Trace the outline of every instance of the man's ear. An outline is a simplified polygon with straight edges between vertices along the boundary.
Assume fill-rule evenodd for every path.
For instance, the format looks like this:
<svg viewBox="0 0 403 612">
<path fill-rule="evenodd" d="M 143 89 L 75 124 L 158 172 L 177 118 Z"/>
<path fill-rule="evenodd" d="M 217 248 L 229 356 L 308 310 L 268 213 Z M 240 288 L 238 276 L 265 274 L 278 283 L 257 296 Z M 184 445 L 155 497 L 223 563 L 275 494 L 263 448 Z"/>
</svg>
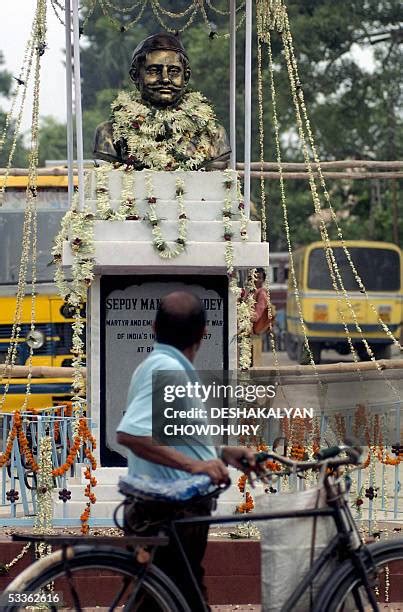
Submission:
<svg viewBox="0 0 403 612">
<path fill-rule="evenodd" d="M 136 69 L 132 67 L 129 72 L 129 75 L 133 83 L 137 86 L 138 86 L 138 80 L 137 71 Z"/>
<path fill-rule="evenodd" d="M 191 69 L 189 67 L 184 70 L 184 80 L 186 85 L 187 85 L 190 79 L 191 75 Z"/>
</svg>

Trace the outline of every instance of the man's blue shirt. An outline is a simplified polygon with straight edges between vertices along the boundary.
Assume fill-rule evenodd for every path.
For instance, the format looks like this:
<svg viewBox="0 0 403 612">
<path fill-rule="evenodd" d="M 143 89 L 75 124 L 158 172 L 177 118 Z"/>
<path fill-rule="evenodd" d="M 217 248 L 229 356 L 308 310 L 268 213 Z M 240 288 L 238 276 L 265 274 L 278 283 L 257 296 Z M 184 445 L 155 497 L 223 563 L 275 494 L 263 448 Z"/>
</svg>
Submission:
<svg viewBox="0 0 403 612">
<path fill-rule="evenodd" d="M 197 376 L 195 369 L 192 364 L 181 351 L 170 345 L 155 342 L 153 352 L 134 371 L 128 391 L 127 409 L 116 431 L 127 433 L 134 436 L 152 436 L 152 394 L 153 372 L 168 370 L 178 370 L 188 374 L 189 380 L 193 381 Z M 129 449 L 128 456 L 129 475 L 172 480 L 190 476 L 186 472 L 168 467 L 139 458 Z M 194 459 L 201 460 L 208 460 L 216 458 L 216 452 L 213 446 L 203 443 L 199 440 L 192 444 L 176 445 L 172 444 L 170 447 Z M 188 408 L 195 406 L 194 399 Z"/>
</svg>

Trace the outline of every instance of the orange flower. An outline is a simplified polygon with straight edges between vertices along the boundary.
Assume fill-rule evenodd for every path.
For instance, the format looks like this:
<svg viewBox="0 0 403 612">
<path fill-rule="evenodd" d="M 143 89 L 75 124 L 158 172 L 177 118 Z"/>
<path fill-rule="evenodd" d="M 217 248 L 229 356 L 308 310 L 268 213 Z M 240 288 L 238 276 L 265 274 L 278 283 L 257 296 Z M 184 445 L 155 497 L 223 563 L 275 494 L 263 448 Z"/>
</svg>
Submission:
<svg viewBox="0 0 403 612">
<path fill-rule="evenodd" d="M 304 447 L 302 445 L 298 444 L 293 444 L 291 448 L 290 454 L 291 458 L 295 459 L 296 460 L 301 461 L 304 459 L 305 451 Z"/>
<path fill-rule="evenodd" d="M 282 468 L 281 467 L 277 462 L 269 460 L 265 464 L 266 469 L 267 469 L 273 472 L 277 471 L 281 471 Z"/>
<path fill-rule="evenodd" d="M 239 477 L 238 482 L 238 488 L 241 493 L 244 493 L 246 484 L 247 478 L 246 474 L 243 474 Z"/>
<path fill-rule="evenodd" d="M 241 513 L 246 513 L 251 512 L 254 508 L 254 503 L 253 498 L 250 493 L 247 492 L 245 497 L 245 501 L 236 508 L 236 512 Z"/>
</svg>

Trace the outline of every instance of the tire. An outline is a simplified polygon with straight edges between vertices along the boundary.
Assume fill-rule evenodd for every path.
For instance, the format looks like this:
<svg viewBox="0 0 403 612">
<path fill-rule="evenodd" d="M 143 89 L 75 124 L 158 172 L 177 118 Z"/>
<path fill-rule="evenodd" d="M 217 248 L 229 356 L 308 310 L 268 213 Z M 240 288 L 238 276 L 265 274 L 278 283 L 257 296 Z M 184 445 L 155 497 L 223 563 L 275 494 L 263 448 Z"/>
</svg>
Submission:
<svg viewBox="0 0 403 612">
<path fill-rule="evenodd" d="M 392 353 L 392 345 L 390 344 L 375 344 L 371 346 L 371 347 L 375 357 L 375 359 L 379 360 L 382 359 L 391 359 Z"/>
<path fill-rule="evenodd" d="M 371 347 L 373 353 L 376 360 L 385 359 L 390 359 L 392 354 L 391 352 L 392 346 L 391 344 L 373 344 L 369 346 Z M 357 353 L 361 361 L 370 361 L 370 358 L 364 345 L 359 345 L 357 348 Z"/>
<path fill-rule="evenodd" d="M 331 579 L 320 593 L 316 600 L 313 608 L 314 612 L 356 612 L 359 608 L 353 594 L 355 593 L 360 595 L 363 609 L 367 610 L 372 610 L 371 604 L 359 578 L 356 574 L 351 561 L 345 561 L 333 575 Z M 399 538 L 389 542 L 368 545 L 368 549 L 371 553 L 375 565 L 378 571 L 378 581 L 381 597 L 385 590 L 383 577 L 386 571 L 385 567 L 389 567 L 389 572 L 393 573 L 393 563 L 400 562 L 403 566 L 403 539 Z M 367 557 L 365 563 L 366 567 L 370 570 L 370 563 Z M 390 604 L 394 604 L 391 600 Z"/>
<path fill-rule="evenodd" d="M 93 601 L 94 592 L 91 593 L 91 602 L 88 598 L 88 581 L 91 575 L 93 581 L 99 580 L 112 582 L 117 579 L 121 578 L 121 582 L 116 584 L 116 592 L 112 596 L 112 601 L 107 601 L 108 609 L 123 587 L 123 580 L 129 578 L 135 579 L 144 567 L 136 562 L 132 553 L 107 546 L 100 546 L 95 549 L 88 546 L 79 546 L 67 549 L 68 564 L 72 577 L 72 581 L 76 589 L 81 578 L 83 592 L 77 592 L 81 608 L 99 605 Z M 62 558 L 62 551 L 58 550 L 48 556 L 41 559 L 26 569 L 13 581 L 9 585 L 2 595 L 3 601 L 7 601 L 7 592 L 23 592 L 38 593 L 48 585 L 53 582 L 52 591 L 57 592 L 62 589 L 64 596 L 64 600 L 66 604 L 66 593 L 70 595 L 70 601 L 72 592 L 67 581 L 65 568 Z M 142 583 L 135 601 L 131 603 L 130 612 L 134 612 L 145 597 L 147 608 L 162 612 L 192 612 L 181 594 L 171 580 L 152 564 L 148 569 Z M 16 612 L 27 608 L 13 604 L 8 606 L 3 603 L 6 612 Z M 126 602 L 130 595 L 130 586 L 125 593 L 126 599 L 121 598 L 114 604 L 121 606 Z M 58 581 L 64 578 L 66 582 L 58 588 Z M 77 606 L 73 603 L 69 610 L 78 610 Z M 83 574 L 86 570 L 91 572 L 87 577 Z M 81 572 L 81 577 L 77 577 L 77 572 Z M 94 578 L 94 569 L 98 574 Z M 87 598 L 81 602 L 82 597 Z M 50 606 L 52 610 L 57 608 Z"/>
<path fill-rule="evenodd" d="M 298 345 L 298 357 L 297 361 L 302 365 L 310 365 L 311 362 L 309 354 L 305 347 L 304 341 L 300 341 Z M 309 346 L 312 354 L 313 360 L 315 364 L 319 364 L 321 360 L 321 344 L 318 342 L 309 341 Z"/>
</svg>

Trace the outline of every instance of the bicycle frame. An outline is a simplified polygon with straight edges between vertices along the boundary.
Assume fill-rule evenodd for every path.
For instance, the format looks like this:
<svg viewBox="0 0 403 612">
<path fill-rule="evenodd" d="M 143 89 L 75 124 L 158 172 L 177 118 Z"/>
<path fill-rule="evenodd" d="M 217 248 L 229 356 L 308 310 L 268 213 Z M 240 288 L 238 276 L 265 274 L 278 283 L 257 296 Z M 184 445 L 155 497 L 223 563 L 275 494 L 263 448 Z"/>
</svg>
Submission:
<svg viewBox="0 0 403 612">
<path fill-rule="evenodd" d="M 362 542 L 339 480 L 332 475 L 326 475 L 322 483 L 327 493 L 327 503 L 325 507 L 301 510 L 291 510 L 243 515 L 205 516 L 175 519 L 161 525 L 160 534 L 151 536 L 127 536 L 118 538 L 120 544 L 124 542 L 131 549 L 149 545 L 151 556 L 151 566 L 155 551 L 170 541 L 175 542 L 201 608 L 204 612 L 208 609 L 198 585 L 182 543 L 183 539 L 177 531 L 181 526 L 192 525 L 219 525 L 252 521 L 256 522 L 280 519 L 317 518 L 331 516 L 335 522 L 337 533 L 319 555 L 284 605 L 283 612 L 295 609 L 301 597 L 313 584 L 316 577 L 336 553 L 341 565 L 348 560 L 353 565 L 354 573 L 360 580 L 359 585 L 364 587 L 373 610 L 377 612 L 379 608 L 369 582 L 369 576 L 372 577 L 375 564 L 369 548 Z M 90 544 L 96 548 L 96 544 L 114 544 L 117 538 L 109 537 L 105 538 L 52 536 L 48 537 L 19 535 L 14 534 L 13 540 L 39 540 L 61 545 L 64 549 L 70 545 Z M 139 574 L 136 591 L 129 601 L 134 600 L 135 595 L 147 574 L 148 562 Z M 361 598 L 358 589 L 351 592 L 356 603 L 360 604 L 358 609 L 363 610 Z M 218 495 L 216 491 L 185 505 L 189 508 L 202 498 L 206 499 Z M 69 575 L 68 560 L 64 551 L 63 556 L 67 576 Z M 160 582 L 162 586 L 165 574 L 161 574 Z M 315 601 L 312 602 L 315 610 Z"/>
<path fill-rule="evenodd" d="M 294 609 L 303 593 L 312 585 L 317 575 L 325 566 L 336 552 L 340 553 L 341 547 L 346 547 L 342 550 L 346 559 L 350 558 L 363 583 L 370 602 L 375 612 L 379 610 L 376 600 L 371 590 L 365 566 L 360 555 L 364 549 L 370 554 L 365 545 L 353 539 L 357 534 L 356 524 L 351 514 L 348 504 L 337 497 L 332 501 L 330 506 L 325 508 L 254 514 L 250 516 L 222 516 L 178 519 L 171 522 L 169 526 L 169 530 L 180 553 L 194 588 L 199 596 L 202 609 L 207 610 L 201 593 L 182 545 L 177 529 L 179 525 L 216 524 L 227 524 L 251 521 L 255 522 L 279 519 L 333 516 L 337 529 L 337 533 L 313 563 L 310 569 L 295 589 L 285 604 L 283 610 L 288 611 Z"/>
</svg>

